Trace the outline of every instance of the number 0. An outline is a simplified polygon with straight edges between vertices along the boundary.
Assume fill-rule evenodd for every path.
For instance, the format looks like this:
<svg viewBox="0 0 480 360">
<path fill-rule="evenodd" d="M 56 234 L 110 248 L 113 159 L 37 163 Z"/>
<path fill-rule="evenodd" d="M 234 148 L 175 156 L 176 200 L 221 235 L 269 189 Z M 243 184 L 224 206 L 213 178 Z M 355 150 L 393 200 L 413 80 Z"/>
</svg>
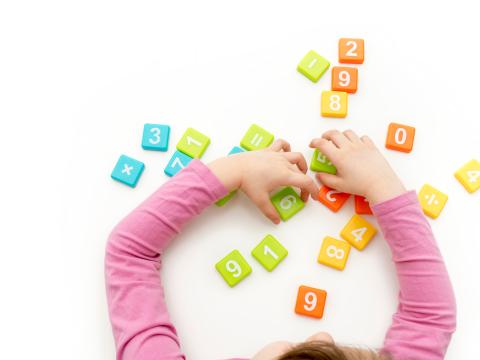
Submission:
<svg viewBox="0 0 480 360">
<path fill-rule="evenodd" d="M 395 141 L 397 144 L 402 145 L 406 142 L 407 138 L 407 133 L 405 129 L 403 128 L 398 128 L 395 133 Z"/>
</svg>

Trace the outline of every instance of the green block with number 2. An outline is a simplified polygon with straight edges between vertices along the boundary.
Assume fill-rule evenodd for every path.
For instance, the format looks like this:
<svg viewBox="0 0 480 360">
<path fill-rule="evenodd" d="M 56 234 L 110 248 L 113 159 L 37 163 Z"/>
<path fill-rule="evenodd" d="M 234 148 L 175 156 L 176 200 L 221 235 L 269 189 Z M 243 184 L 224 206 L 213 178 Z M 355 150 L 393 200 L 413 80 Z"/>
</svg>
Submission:
<svg viewBox="0 0 480 360">
<path fill-rule="evenodd" d="M 280 216 L 283 221 L 285 221 L 289 219 L 303 208 L 305 204 L 294 190 L 290 187 L 286 187 L 274 195 L 271 199 L 273 204 Z"/>
<path fill-rule="evenodd" d="M 252 269 L 251 268 L 245 259 L 238 250 L 233 250 L 215 265 L 215 267 L 220 274 L 230 287 L 234 287 L 236 285 L 251 273 Z"/>
<path fill-rule="evenodd" d="M 183 153 L 193 158 L 200 158 L 208 147 L 210 143 L 210 138 L 207 136 L 192 128 L 188 128 L 185 132 L 180 140 L 177 145 L 177 149 Z"/>
<path fill-rule="evenodd" d="M 317 149 L 316 149 L 313 154 L 311 162 L 310 167 L 311 170 L 317 172 L 322 172 L 329 173 L 335 175 L 337 171 L 336 167 L 335 167 L 327 157 Z"/>
<path fill-rule="evenodd" d="M 276 238 L 269 234 L 253 249 L 251 253 L 253 257 L 261 263 L 263 267 L 270 272 L 288 255 L 288 252 L 281 244 Z"/>
</svg>

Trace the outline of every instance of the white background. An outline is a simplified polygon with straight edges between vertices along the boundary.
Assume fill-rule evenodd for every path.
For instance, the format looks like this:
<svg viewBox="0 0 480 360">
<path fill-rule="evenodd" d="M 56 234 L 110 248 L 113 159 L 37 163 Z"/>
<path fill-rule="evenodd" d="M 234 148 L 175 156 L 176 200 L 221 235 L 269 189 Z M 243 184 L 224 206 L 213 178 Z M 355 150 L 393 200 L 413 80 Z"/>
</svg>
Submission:
<svg viewBox="0 0 480 360">
<path fill-rule="evenodd" d="M 451 275 L 458 302 L 458 328 L 448 352 L 447 359 L 479 359 L 479 236 L 480 192 L 470 196 L 453 177 L 453 172 L 470 159 L 480 157 L 480 126 L 477 112 L 480 56 L 478 18 L 472 2 L 400 2 L 395 7 L 388 2 L 342 1 L 244 1 L 235 3 L 227 1 L 19 1 L 0 2 L 0 143 L 1 157 L 0 328 L 1 336 L 0 359 L 113 359 L 114 347 L 107 315 L 103 273 L 104 246 L 110 229 L 128 212 L 167 179 L 162 171 L 183 131 L 190 125 L 210 136 L 213 142 L 204 156 L 205 162 L 225 154 L 239 141 L 250 124 L 255 121 L 309 157 L 308 141 L 329 128 L 351 129 L 370 136 L 383 148 L 388 123 L 394 121 L 416 126 L 417 133 L 412 154 L 383 150 L 408 187 L 417 190 L 427 182 L 450 195 L 441 217 L 431 222 Z M 280 339 L 300 341 L 318 330 L 329 331 L 338 342 L 380 346 L 396 305 L 396 280 L 387 247 L 380 235 L 361 253 L 353 249 L 345 271 L 339 272 L 316 263 L 315 259 L 324 235 L 335 236 L 354 211 L 352 199 L 337 215 L 313 202 L 288 222 L 273 227 L 242 194 L 222 209 L 212 207 L 187 227 L 165 256 L 163 277 L 170 311 L 189 359 L 199 360 L 251 355 L 266 343 Z M 335 64 L 339 37 L 364 37 L 366 44 L 366 61 L 359 68 L 359 92 L 350 99 L 347 119 L 320 118 L 320 91 L 330 88 L 330 71 L 315 85 L 295 71 L 297 63 L 312 48 Z M 234 248 L 241 250 L 254 269 L 252 275 L 234 289 L 229 289 L 214 269 L 214 263 Z M 326 289 L 329 293 L 324 320 L 314 320 L 293 314 L 297 286 L 303 284 Z M 267 232 L 276 235 L 289 251 L 289 256 L 274 272 L 268 273 L 248 254 Z M 110 180 L 110 172 L 122 152 L 145 162 L 147 168 L 135 190 Z M 156 122 L 172 125 L 169 153 L 145 152 L 140 146 L 143 123 Z"/>
</svg>

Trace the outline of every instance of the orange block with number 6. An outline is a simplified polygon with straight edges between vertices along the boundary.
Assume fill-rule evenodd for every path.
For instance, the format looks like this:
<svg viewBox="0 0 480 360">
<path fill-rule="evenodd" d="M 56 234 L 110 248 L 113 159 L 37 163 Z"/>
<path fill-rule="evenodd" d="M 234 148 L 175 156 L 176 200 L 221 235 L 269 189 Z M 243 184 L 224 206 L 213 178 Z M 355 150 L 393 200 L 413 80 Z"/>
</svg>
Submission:
<svg viewBox="0 0 480 360">
<path fill-rule="evenodd" d="M 295 312 L 298 314 L 320 319 L 323 317 L 325 304 L 327 295 L 326 291 L 319 289 L 301 285 L 298 290 L 296 303 L 295 308 Z"/>
<path fill-rule="evenodd" d="M 339 41 L 339 62 L 341 63 L 362 64 L 364 61 L 364 40 L 356 38 L 341 38 Z"/>
<path fill-rule="evenodd" d="M 351 67 L 339 67 L 337 66 L 332 68 L 332 76 L 331 80 L 332 80 L 331 86 L 332 90 L 337 91 L 343 91 L 349 93 L 354 93 L 357 91 L 358 81 L 358 69 Z"/>
<path fill-rule="evenodd" d="M 389 149 L 408 153 L 412 151 L 414 141 L 415 133 L 415 128 L 410 126 L 405 125 L 396 123 L 390 123 L 388 130 L 385 148 Z"/>
<path fill-rule="evenodd" d="M 326 186 L 322 186 L 319 192 L 318 198 L 321 203 L 328 207 L 331 211 L 336 212 L 343 206 L 350 196 L 350 194 L 340 192 L 330 188 Z"/>
</svg>

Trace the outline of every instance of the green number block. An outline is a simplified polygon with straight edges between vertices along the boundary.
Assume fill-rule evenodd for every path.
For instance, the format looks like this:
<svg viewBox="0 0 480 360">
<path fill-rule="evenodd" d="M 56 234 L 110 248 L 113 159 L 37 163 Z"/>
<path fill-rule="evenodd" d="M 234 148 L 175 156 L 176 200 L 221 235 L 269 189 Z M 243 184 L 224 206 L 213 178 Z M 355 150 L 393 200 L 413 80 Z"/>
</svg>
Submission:
<svg viewBox="0 0 480 360">
<path fill-rule="evenodd" d="M 315 52 L 316 51 L 310 50 L 300 62 L 297 67 L 297 70 L 313 82 L 317 82 L 329 67 L 330 65 L 329 61 L 324 58 Z"/>
<path fill-rule="evenodd" d="M 234 190 L 224 197 L 215 202 L 216 205 L 220 207 L 223 206 L 234 197 L 237 192 L 237 190 Z"/>
<path fill-rule="evenodd" d="M 215 267 L 230 287 L 234 287 L 236 285 L 251 273 L 252 269 L 251 268 L 245 259 L 238 250 L 233 250 L 215 265 Z"/>
<path fill-rule="evenodd" d="M 207 136 L 192 128 L 188 128 L 185 132 L 180 140 L 177 145 L 177 149 L 183 153 L 193 158 L 200 158 L 208 147 L 210 143 L 210 138 Z"/>
<path fill-rule="evenodd" d="M 252 251 L 251 253 L 254 258 L 261 263 L 263 267 L 270 272 L 288 255 L 288 251 L 280 244 L 276 238 L 271 235 L 267 235 Z"/>
<path fill-rule="evenodd" d="M 245 149 L 250 151 L 254 150 L 258 150 L 267 147 L 273 142 L 274 138 L 273 134 L 270 133 L 256 124 L 252 124 L 241 141 L 240 145 Z"/>
<path fill-rule="evenodd" d="M 311 162 L 310 167 L 311 170 L 317 172 L 323 172 L 333 174 L 335 175 L 337 171 L 336 167 L 335 167 L 327 157 L 317 149 L 314 152 Z"/>
<path fill-rule="evenodd" d="M 298 212 L 304 207 L 304 203 L 295 191 L 290 187 L 286 187 L 274 195 L 271 199 L 273 204 L 280 216 L 283 221 L 285 221 L 289 219 Z"/>
</svg>

